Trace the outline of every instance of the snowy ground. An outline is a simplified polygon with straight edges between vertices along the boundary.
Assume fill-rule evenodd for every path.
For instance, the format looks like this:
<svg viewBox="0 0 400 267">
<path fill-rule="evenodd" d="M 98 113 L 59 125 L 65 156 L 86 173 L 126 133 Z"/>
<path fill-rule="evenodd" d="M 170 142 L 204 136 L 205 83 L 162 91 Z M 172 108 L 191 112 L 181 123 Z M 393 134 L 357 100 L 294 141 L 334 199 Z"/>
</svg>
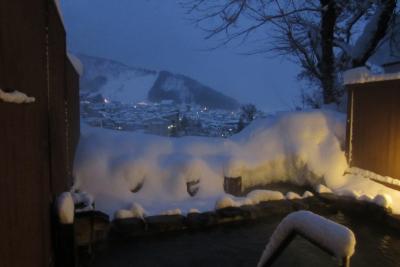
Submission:
<svg viewBox="0 0 400 267">
<path fill-rule="evenodd" d="M 83 127 L 75 164 L 75 188 L 93 195 L 97 208 L 113 216 L 118 211 L 118 217 L 139 217 L 144 215 L 187 213 L 191 211 L 203 211 L 212 210 L 216 207 L 257 203 L 257 201 L 284 198 L 276 192 L 251 192 L 247 198 L 236 198 L 226 195 L 223 190 L 224 176 L 231 177 L 242 176 L 244 185 L 249 186 L 282 181 L 289 181 L 297 184 L 326 185 L 338 194 L 350 195 L 372 201 L 377 195 L 382 194 L 375 201 L 386 206 L 391 204 L 395 213 L 400 213 L 400 193 L 364 178 L 344 175 L 347 165 L 344 153 L 342 149 L 345 137 L 345 115 L 330 111 L 308 111 L 304 112 L 286 112 L 255 121 L 242 132 L 228 139 L 195 137 L 169 138 L 129 132 L 123 132 L 87 127 Z M 187 189 L 187 182 L 192 182 L 200 189 L 194 197 L 189 196 Z M 292 199 L 301 197 L 289 193 L 286 198 Z M 141 186 L 143 187 L 136 193 L 131 193 Z"/>
</svg>

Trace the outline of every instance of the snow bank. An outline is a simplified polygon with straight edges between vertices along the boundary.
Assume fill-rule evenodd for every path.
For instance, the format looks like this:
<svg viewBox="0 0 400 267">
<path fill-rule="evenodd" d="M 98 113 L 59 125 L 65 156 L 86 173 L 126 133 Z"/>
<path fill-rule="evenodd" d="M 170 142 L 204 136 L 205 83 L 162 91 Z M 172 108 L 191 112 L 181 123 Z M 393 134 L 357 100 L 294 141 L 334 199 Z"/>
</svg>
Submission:
<svg viewBox="0 0 400 267">
<path fill-rule="evenodd" d="M 389 80 L 393 80 L 400 79 L 400 73 L 392 73 L 376 74 L 372 72 L 365 67 L 359 67 L 357 68 L 351 69 L 343 73 L 343 81 L 345 85 L 350 84 L 356 84 L 381 81 Z"/>
<path fill-rule="evenodd" d="M 387 176 L 383 176 L 378 174 L 371 171 L 370 171 L 355 167 L 352 167 L 347 170 L 346 169 L 346 173 L 353 175 L 360 176 L 366 178 L 375 180 L 381 182 L 393 185 L 400 186 L 400 180 Z"/>
<path fill-rule="evenodd" d="M 74 201 L 72 196 L 70 192 L 63 192 L 57 199 L 57 211 L 59 220 L 61 224 L 73 224 L 74 220 L 74 214 L 75 210 L 74 205 Z"/>
<path fill-rule="evenodd" d="M 31 103 L 35 102 L 35 99 L 36 98 L 27 96 L 26 94 L 15 90 L 16 91 L 10 92 L 6 92 L 0 89 L 0 100 L 1 100 L 5 102 L 19 104 L 27 103 Z"/>
<path fill-rule="evenodd" d="M 264 266 L 267 260 L 271 257 L 286 238 L 294 231 L 298 232 L 314 241 L 330 251 L 338 258 L 350 257 L 354 254 L 356 241 L 353 233 L 351 230 L 344 226 L 308 211 L 299 211 L 290 214 L 282 220 L 274 232 L 261 257 L 258 266 Z"/>
<path fill-rule="evenodd" d="M 229 139 L 195 137 L 169 138 L 132 132 L 122 132 L 84 126 L 74 166 L 75 184 L 73 188 L 88 192 L 94 196 L 97 208 L 111 215 L 116 211 L 127 207 L 133 202 L 139 203 L 151 214 L 158 214 L 167 210 L 179 208 L 186 214 L 192 207 L 201 211 L 213 210 L 217 201 L 225 195 L 223 188 L 224 176 L 234 177 L 241 176 L 245 187 L 282 181 L 287 181 L 297 184 L 313 184 L 324 183 L 331 187 L 343 184 L 343 174 L 347 167 L 346 158 L 341 148 L 345 133 L 345 115 L 328 111 L 307 111 L 305 112 L 285 112 L 254 122 L 242 132 Z M 247 204 L 268 199 L 282 198 L 281 194 L 276 197 L 266 192 L 252 195 L 235 203 L 226 199 L 221 202 L 221 206 Z M 194 181 L 198 182 L 199 192 L 192 198 L 187 191 L 187 184 Z"/>
<path fill-rule="evenodd" d="M 371 202 L 391 210 L 395 214 L 400 214 L 400 191 L 395 190 L 387 187 L 383 185 L 368 179 L 360 175 L 345 174 L 346 182 L 341 186 L 334 189 L 335 194 L 340 195 L 350 196 L 356 199 Z"/>
<path fill-rule="evenodd" d="M 284 195 L 280 192 L 276 191 L 264 190 L 254 190 L 247 195 L 247 199 L 249 199 L 250 200 L 252 204 L 257 204 L 261 202 L 280 200 L 281 200 L 285 199 Z"/>
</svg>

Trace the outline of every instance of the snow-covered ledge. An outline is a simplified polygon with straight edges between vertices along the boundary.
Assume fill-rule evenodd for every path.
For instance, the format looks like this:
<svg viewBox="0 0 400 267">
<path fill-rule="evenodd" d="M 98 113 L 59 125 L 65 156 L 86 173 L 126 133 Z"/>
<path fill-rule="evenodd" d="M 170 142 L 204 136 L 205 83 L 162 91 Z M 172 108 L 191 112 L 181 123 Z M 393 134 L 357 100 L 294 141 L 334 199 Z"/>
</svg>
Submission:
<svg viewBox="0 0 400 267">
<path fill-rule="evenodd" d="M 374 73 L 366 67 L 360 67 L 352 69 L 351 69 L 343 73 L 343 82 L 345 85 L 354 84 L 358 84 L 381 81 L 392 80 L 400 79 L 400 72 L 398 73 L 384 73 L 378 74 Z"/>
<path fill-rule="evenodd" d="M 309 211 L 299 211 L 290 214 L 282 220 L 271 237 L 269 242 L 266 247 L 257 266 L 259 267 L 268 266 L 272 258 L 276 256 L 280 249 L 283 249 L 285 244 L 288 245 L 287 241 L 293 234 L 297 233 L 317 244 L 339 259 L 349 259 L 354 254 L 355 250 L 356 241 L 354 233 L 351 230 L 344 226 L 313 213 Z"/>
<path fill-rule="evenodd" d="M 82 76 L 84 69 L 84 67 L 82 63 L 79 59 L 78 57 L 77 57 L 73 54 L 69 52 L 67 52 L 67 56 L 73 66 L 78 74 L 81 76 Z"/>
<path fill-rule="evenodd" d="M 10 103 L 21 104 L 27 103 L 31 103 L 35 102 L 35 98 L 34 97 L 30 97 L 23 93 L 16 90 L 11 92 L 7 92 L 0 89 L 0 100 L 4 102 Z"/>
</svg>

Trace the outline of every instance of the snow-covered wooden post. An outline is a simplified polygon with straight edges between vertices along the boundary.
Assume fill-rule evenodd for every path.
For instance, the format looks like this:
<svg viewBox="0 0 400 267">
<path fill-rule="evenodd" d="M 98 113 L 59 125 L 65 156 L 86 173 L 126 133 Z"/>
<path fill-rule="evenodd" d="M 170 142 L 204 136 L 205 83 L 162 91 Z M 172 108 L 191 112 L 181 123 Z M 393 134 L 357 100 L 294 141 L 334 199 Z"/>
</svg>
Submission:
<svg viewBox="0 0 400 267">
<path fill-rule="evenodd" d="M 348 161 L 350 166 L 371 171 L 380 175 L 395 178 L 382 181 L 378 181 L 390 187 L 400 190 L 399 182 L 400 178 L 400 109 L 399 101 L 400 97 L 400 73 L 392 73 L 374 74 L 364 67 L 350 70 L 344 74 L 344 82 L 348 92 L 348 110 L 347 133 L 346 150 Z"/>
<path fill-rule="evenodd" d="M 242 193 L 242 177 L 240 176 L 238 177 L 224 177 L 224 192 L 235 196 L 240 196 Z"/>
<path fill-rule="evenodd" d="M 262 267 L 272 266 L 272 265 L 296 236 L 298 235 L 302 237 L 318 247 L 322 250 L 335 257 L 339 260 L 339 266 L 344 267 L 350 267 L 350 257 L 354 254 L 356 241 L 354 234 L 351 230 L 344 226 L 320 216 L 309 211 L 298 211 L 290 214 L 282 220 L 271 237 L 261 257 L 257 266 Z"/>
</svg>

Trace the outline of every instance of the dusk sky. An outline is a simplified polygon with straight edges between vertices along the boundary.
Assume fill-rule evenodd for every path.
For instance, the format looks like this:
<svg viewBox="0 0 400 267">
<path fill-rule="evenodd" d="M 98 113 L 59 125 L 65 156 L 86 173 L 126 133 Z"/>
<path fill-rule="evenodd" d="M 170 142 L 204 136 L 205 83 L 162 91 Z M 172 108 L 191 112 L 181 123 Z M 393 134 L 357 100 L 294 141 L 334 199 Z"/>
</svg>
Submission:
<svg viewBox="0 0 400 267">
<path fill-rule="evenodd" d="M 165 70 L 190 76 L 207 85 L 238 99 L 242 103 L 253 103 L 265 111 L 271 111 L 292 109 L 299 100 L 300 85 L 296 79 L 298 68 L 293 64 L 281 58 L 262 55 L 246 56 L 239 54 L 248 51 L 254 46 L 245 45 L 239 46 L 231 45 L 227 48 L 222 48 L 211 51 L 205 49 L 216 45 L 216 40 L 204 40 L 205 34 L 186 19 L 184 12 L 176 0 L 61 0 L 68 37 L 69 50 L 73 52 L 113 59 L 134 67 L 141 67 L 156 70 Z M 264 35 L 261 31 L 257 39 Z"/>
</svg>

